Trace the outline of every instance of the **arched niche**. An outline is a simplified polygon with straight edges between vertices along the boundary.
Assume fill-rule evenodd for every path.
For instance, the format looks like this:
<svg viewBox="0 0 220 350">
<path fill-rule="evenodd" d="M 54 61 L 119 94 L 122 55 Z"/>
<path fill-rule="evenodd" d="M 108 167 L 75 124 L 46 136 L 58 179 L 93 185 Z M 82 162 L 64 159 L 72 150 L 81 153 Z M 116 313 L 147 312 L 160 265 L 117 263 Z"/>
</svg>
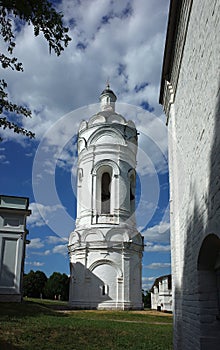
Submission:
<svg viewBox="0 0 220 350">
<path fill-rule="evenodd" d="M 103 128 L 98 129 L 95 133 L 91 134 L 93 135 L 89 138 L 88 142 L 88 146 L 92 145 L 101 144 L 110 144 L 111 146 L 116 144 L 125 145 L 125 141 L 121 133 L 115 130 L 103 127 Z"/>
<path fill-rule="evenodd" d="M 104 237 L 101 231 L 99 230 L 95 230 L 97 231 L 93 231 L 85 232 L 83 235 L 82 240 L 86 242 L 90 242 L 103 241 L 104 239 Z"/>
<path fill-rule="evenodd" d="M 106 236 L 106 241 L 119 242 L 128 242 L 130 238 L 127 231 L 117 230 L 113 229 L 111 230 L 110 230 Z"/>
<path fill-rule="evenodd" d="M 124 117 L 116 113 L 114 114 L 113 114 L 109 116 L 108 115 L 107 122 L 110 123 L 116 123 L 125 125 L 126 123 L 126 121 Z"/>
<path fill-rule="evenodd" d="M 72 231 L 74 232 L 71 232 L 69 240 L 69 245 L 76 244 L 74 243 L 79 243 L 81 240 L 80 234 L 76 231 Z"/>
<path fill-rule="evenodd" d="M 215 234 L 208 234 L 205 238 L 202 243 L 199 253 L 198 258 L 197 271 L 198 269 L 198 298 L 200 318 L 200 323 L 201 345 L 202 347 L 205 341 L 208 350 L 208 348 L 212 349 L 212 343 L 213 339 L 211 335 L 218 331 L 219 331 L 220 313 L 220 238 Z M 209 329 L 211 324 L 211 330 Z"/>
<path fill-rule="evenodd" d="M 77 173 L 78 180 L 79 184 L 82 182 L 84 174 L 83 173 L 83 168 L 78 168 Z"/>
<path fill-rule="evenodd" d="M 79 153 L 84 149 L 86 148 L 86 142 L 84 138 L 79 138 L 78 141 L 78 153 Z"/>
<path fill-rule="evenodd" d="M 213 234 L 209 234 L 204 240 L 202 243 L 199 253 L 198 262 L 198 269 L 199 271 L 204 270 L 213 270 L 215 269 L 215 265 L 220 251 L 220 239 L 217 235 Z"/>
<path fill-rule="evenodd" d="M 109 216 L 113 215 L 114 211 L 118 204 L 118 179 L 120 172 L 118 165 L 114 162 L 110 160 L 104 160 L 97 163 L 92 170 L 92 175 L 93 187 L 92 185 L 93 193 L 92 197 L 93 199 L 93 215 L 95 219 L 94 223 L 99 222 L 98 218 L 102 215 L 102 223 L 108 222 Z"/>
<path fill-rule="evenodd" d="M 117 286 L 118 274 L 118 270 L 115 264 L 108 261 L 102 260 L 97 262 L 90 267 L 91 274 L 90 283 L 90 290 L 92 293 L 93 299 L 95 299 L 101 304 L 110 301 L 116 302 L 117 298 Z"/>
<path fill-rule="evenodd" d="M 92 116 L 89 121 L 88 123 L 89 127 L 91 125 L 102 123 L 105 123 L 106 121 L 105 116 L 99 114 L 95 114 L 97 115 Z"/>
<path fill-rule="evenodd" d="M 97 175 L 97 172 L 100 172 L 100 170 L 102 174 L 105 170 L 105 167 L 108 166 L 112 168 L 113 172 L 113 176 L 119 176 L 120 174 L 120 169 L 118 165 L 113 161 L 109 159 L 105 159 L 100 161 L 95 164 L 92 170 L 92 175 Z"/>
<path fill-rule="evenodd" d="M 102 259 L 98 260 L 94 262 L 90 265 L 89 269 L 91 272 L 95 270 L 98 266 L 102 266 L 107 265 L 112 266 L 117 272 L 117 277 L 123 277 L 123 274 L 121 268 L 112 261 L 107 259 Z"/>
<path fill-rule="evenodd" d="M 110 167 L 109 169 L 107 168 L 105 172 L 102 173 L 101 178 L 101 214 L 110 214 L 110 210 L 111 192 L 112 173 L 112 169 Z"/>
<path fill-rule="evenodd" d="M 99 167 L 97 171 L 96 182 L 96 209 L 97 207 L 99 213 L 105 215 L 109 215 L 112 211 L 112 204 L 114 192 L 113 189 L 113 168 L 110 166 L 112 165 L 104 164 L 103 165 Z"/>
<path fill-rule="evenodd" d="M 87 122 L 84 120 L 83 120 L 80 125 L 79 128 L 79 132 L 80 132 L 85 129 L 87 128 Z"/>
</svg>

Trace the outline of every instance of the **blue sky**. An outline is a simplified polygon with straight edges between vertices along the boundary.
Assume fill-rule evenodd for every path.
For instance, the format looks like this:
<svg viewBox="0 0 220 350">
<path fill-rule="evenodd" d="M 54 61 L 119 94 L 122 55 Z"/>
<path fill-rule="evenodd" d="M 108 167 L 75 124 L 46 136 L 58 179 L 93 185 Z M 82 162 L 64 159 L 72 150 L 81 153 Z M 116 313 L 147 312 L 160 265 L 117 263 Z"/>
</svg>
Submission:
<svg viewBox="0 0 220 350">
<path fill-rule="evenodd" d="M 169 193 L 167 158 L 167 130 L 162 109 L 158 102 L 161 71 L 168 12 L 168 0 L 144 0 L 126 1 L 98 0 L 82 1 L 65 0 L 56 2 L 57 9 L 63 12 L 65 22 L 70 28 L 71 42 L 63 54 L 58 58 L 53 54 L 49 55 L 47 44 L 41 36 L 34 38 L 32 26 L 25 26 L 17 33 L 15 54 L 24 66 L 24 72 L 13 72 L 9 70 L 2 70 L 2 76 L 8 83 L 10 96 L 13 101 L 29 107 L 33 113 L 32 119 L 23 119 L 22 124 L 36 133 L 34 142 L 8 131 L 1 133 L 4 139 L 0 146 L 1 177 L 0 190 L 1 194 L 24 196 L 29 197 L 32 214 L 28 221 L 29 237 L 32 243 L 28 246 L 25 271 L 40 269 L 49 275 L 54 271 L 69 273 L 69 261 L 67 251 L 67 242 L 69 234 L 74 228 L 74 222 L 76 214 L 75 178 L 77 159 L 76 145 L 78 125 L 82 119 L 87 119 L 99 110 L 99 95 L 105 87 L 106 79 L 110 80 L 111 87 L 117 96 L 116 111 L 135 122 L 139 134 L 139 146 L 137 162 L 137 202 L 136 209 L 137 227 L 145 238 L 145 250 L 143 260 L 143 287 L 148 290 L 155 278 L 170 272 L 169 217 Z M 4 43 L 0 43 L 0 47 L 4 52 Z"/>
</svg>

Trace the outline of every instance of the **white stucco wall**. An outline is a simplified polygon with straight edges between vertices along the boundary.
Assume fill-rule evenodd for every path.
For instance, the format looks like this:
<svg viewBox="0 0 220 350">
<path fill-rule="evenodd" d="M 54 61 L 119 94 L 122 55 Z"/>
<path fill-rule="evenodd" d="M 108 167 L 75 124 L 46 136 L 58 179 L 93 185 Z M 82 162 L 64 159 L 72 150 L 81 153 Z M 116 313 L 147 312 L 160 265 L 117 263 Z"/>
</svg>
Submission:
<svg viewBox="0 0 220 350">
<path fill-rule="evenodd" d="M 220 117 L 219 112 L 220 98 L 219 94 L 220 52 L 220 1 L 206 0 L 208 1 L 193 0 L 179 71 L 175 67 L 175 60 L 170 81 L 174 88 L 174 99 L 170 106 L 168 127 L 169 135 L 170 204 L 171 220 L 172 272 L 173 277 L 174 313 L 174 350 L 208 349 L 215 350 L 219 349 L 220 336 L 219 307 L 217 297 L 220 290 L 216 283 L 216 263 L 200 263 L 204 259 L 201 249 L 203 242 L 216 239 L 216 246 L 219 251 L 220 225 Z M 212 255 L 217 253 L 214 248 L 211 255 L 208 243 L 205 248 L 207 260 L 212 261 Z M 183 41 L 183 37 L 177 41 L 176 47 Z M 184 8 L 180 18 L 184 19 Z"/>
<path fill-rule="evenodd" d="M 171 285 L 168 281 L 169 276 L 162 276 L 160 279 L 159 283 L 157 283 L 152 287 L 151 294 L 151 309 L 154 309 L 160 311 L 165 311 L 172 312 L 172 292 Z"/>
<path fill-rule="evenodd" d="M 22 285 L 24 269 L 25 248 L 27 231 L 26 228 L 26 217 L 32 213 L 28 209 L 28 198 L 1 195 L 0 198 L 0 302 L 12 301 L 13 302 L 20 302 L 22 299 Z"/>
</svg>

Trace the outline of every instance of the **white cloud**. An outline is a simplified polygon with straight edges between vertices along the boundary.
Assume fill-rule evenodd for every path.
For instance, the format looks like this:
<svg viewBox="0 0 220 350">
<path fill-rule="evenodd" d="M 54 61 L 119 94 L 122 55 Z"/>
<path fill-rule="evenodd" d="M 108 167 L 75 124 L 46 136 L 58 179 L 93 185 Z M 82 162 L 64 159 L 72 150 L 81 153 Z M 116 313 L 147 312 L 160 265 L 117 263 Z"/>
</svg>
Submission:
<svg viewBox="0 0 220 350">
<path fill-rule="evenodd" d="M 157 181 L 158 173 L 163 173 L 167 171 L 167 129 L 162 121 L 161 113 L 162 109 L 158 102 L 160 79 L 169 1 L 165 0 L 158 2 L 151 0 L 120 1 L 112 0 L 101 1 L 97 0 L 64 0 L 55 5 L 64 15 L 64 20 L 70 28 L 70 33 L 72 40 L 60 57 L 48 53 L 48 45 L 41 35 L 34 37 L 32 26 L 26 26 L 17 34 L 14 55 L 24 64 L 24 72 L 13 72 L 9 70 L 3 70 L 2 76 L 8 83 L 10 96 L 14 102 L 28 106 L 32 111 L 32 118 L 25 118 L 23 122 L 25 128 L 33 130 L 36 134 L 36 142 L 44 140 L 43 144 L 45 148 L 44 159 L 40 157 L 34 173 L 33 184 L 38 188 L 34 194 L 37 203 L 32 203 L 32 214 L 28 219 L 28 223 L 32 226 L 42 226 L 46 224 L 56 233 L 60 235 L 70 232 L 73 225 L 73 220 L 57 198 L 57 192 L 53 193 L 51 189 L 57 166 L 69 171 L 72 166 L 72 174 L 76 173 L 76 142 L 70 142 L 72 136 L 77 134 L 79 122 L 84 118 L 88 119 L 92 114 L 98 111 L 99 105 L 90 105 L 98 101 L 99 95 L 103 90 L 107 78 L 110 78 L 111 86 L 118 98 L 116 109 L 120 114 L 121 103 L 129 104 L 135 108 L 145 102 L 154 108 L 155 114 L 145 112 L 133 113 L 132 118 L 135 122 L 139 132 L 138 173 L 144 177 L 142 188 L 147 188 L 146 184 L 152 184 L 151 189 Z M 158 200 L 152 190 L 150 201 L 154 206 L 145 217 L 148 221 L 139 225 L 145 226 L 152 216 Z M 24 137 L 7 132 L 6 137 L 15 139 L 25 145 Z M 60 118 L 68 113 L 78 110 L 67 118 Z M 87 106 L 86 112 L 82 113 L 78 107 Z M 45 185 L 41 194 L 39 189 L 44 180 Z M 61 225 L 61 217 L 66 226 Z M 5 45 L 0 42 L 0 49 Z M 130 110 L 126 116 L 130 117 Z M 58 120 L 57 127 L 53 127 Z"/>
<path fill-rule="evenodd" d="M 161 114 L 161 108 L 158 103 L 159 88 L 168 8 L 168 0 L 156 3 L 152 0 L 145 1 L 141 0 L 119 2 L 108 0 L 101 2 L 97 0 L 83 1 L 63 0 L 59 5 L 59 10 L 63 11 L 64 19 L 70 27 L 70 33 L 72 40 L 67 48 L 59 58 L 52 54 L 48 55 L 48 46 L 42 36 L 34 37 L 32 26 L 26 26 L 17 34 L 15 54 L 23 64 L 25 69 L 23 73 L 15 72 L 8 70 L 3 70 L 3 77 L 8 83 L 11 97 L 18 103 L 27 105 L 33 112 L 33 119 L 24 118 L 24 126 L 35 131 L 37 140 L 41 139 L 43 135 L 58 118 L 73 109 L 98 101 L 98 96 L 104 87 L 105 81 L 109 76 L 119 101 L 137 105 L 146 100 L 155 110 Z M 135 87 L 147 81 L 149 85 L 135 93 Z M 11 137 L 17 136 L 10 132 Z M 124 67 L 122 72 L 120 67 Z"/>
<path fill-rule="evenodd" d="M 46 206 L 42 204 L 33 202 L 34 203 L 31 203 L 29 207 L 32 212 L 30 216 L 29 216 L 27 220 L 28 224 L 34 227 L 39 227 L 48 224 L 49 219 L 50 219 L 56 215 L 56 213 L 62 206 L 63 205 L 59 204 L 48 206 Z"/>
<path fill-rule="evenodd" d="M 153 269 L 168 268 L 172 265 L 169 263 L 158 263 L 154 262 L 156 263 L 152 263 L 148 265 L 144 266 L 144 268 Z"/>
<path fill-rule="evenodd" d="M 68 252 L 67 247 L 67 245 L 58 245 L 53 248 L 53 253 L 56 253 L 61 254 L 65 256 L 66 256 Z"/>
<path fill-rule="evenodd" d="M 41 238 L 33 238 L 32 240 L 31 238 L 30 244 L 26 247 L 31 248 L 39 249 L 43 247 L 44 247 L 44 243 L 42 242 Z"/>
<path fill-rule="evenodd" d="M 144 227 L 146 227 L 150 220 L 153 216 L 158 207 L 159 193 L 160 192 L 156 190 L 159 188 L 154 182 L 155 181 L 149 181 L 145 186 L 145 184 L 144 180 L 142 184 L 141 182 L 141 198 L 138 204 L 136 211 L 136 216 L 138 228 L 139 231 L 142 231 Z M 150 200 L 145 200 L 144 198 L 148 198 Z"/>
<path fill-rule="evenodd" d="M 32 211 L 30 216 L 27 219 L 28 226 L 29 225 L 38 227 L 39 226 L 44 226 L 46 223 L 41 216 L 38 209 L 39 205 L 40 204 L 34 203 L 30 203 L 29 208 Z"/>
<path fill-rule="evenodd" d="M 5 165 L 9 164 L 11 163 L 7 160 L 5 155 L 4 154 L 0 154 L 0 163 L 1 163 Z"/>
<path fill-rule="evenodd" d="M 47 236 L 46 239 L 46 243 L 51 244 L 56 244 L 60 242 L 66 242 L 69 240 L 66 238 L 55 236 Z"/>
<path fill-rule="evenodd" d="M 152 277 L 142 277 L 142 282 L 150 282 L 154 281 L 156 277 L 154 276 Z"/>
<path fill-rule="evenodd" d="M 137 171 L 143 175 L 145 174 L 164 173 L 168 172 L 167 161 L 168 146 L 167 137 L 167 127 L 164 122 L 161 116 L 157 117 L 152 113 L 145 111 L 140 111 L 137 116 L 136 126 L 140 134 L 139 136 L 138 151 L 138 160 Z"/>
<path fill-rule="evenodd" d="M 46 251 L 38 252 L 33 252 L 32 250 L 31 255 L 32 255 L 47 256 L 51 254 L 51 251 L 49 250 L 44 250 Z"/>
<path fill-rule="evenodd" d="M 146 245 L 144 250 L 147 252 L 170 252 L 171 247 L 170 246 L 170 245 L 153 244 L 152 242 L 147 242 L 145 243 Z"/>
<path fill-rule="evenodd" d="M 142 277 L 142 289 L 145 290 L 149 290 L 152 286 L 156 278 L 156 276 L 153 276 L 149 277 Z"/>
<path fill-rule="evenodd" d="M 45 264 L 45 263 L 37 261 L 33 261 L 35 262 L 25 262 L 26 265 L 36 266 L 37 267 L 44 266 Z"/>
<path fill-rule="evenodd" d="M 153 283 L 142 283 L 142 289 L 145 291 L 149 291 L 151 288 Z"/>
<path fill-rule="evenodd" d="M 141 232 L 145 239 L 146 240 L 150 242 L 156 242 L 165 243 L 169 243 L 170 239 L 170 223 L 168 222 L 160 222 L 160 223 L 152 227 L 146 229 L 146 231 L 142 232 Z"/>
</svg>

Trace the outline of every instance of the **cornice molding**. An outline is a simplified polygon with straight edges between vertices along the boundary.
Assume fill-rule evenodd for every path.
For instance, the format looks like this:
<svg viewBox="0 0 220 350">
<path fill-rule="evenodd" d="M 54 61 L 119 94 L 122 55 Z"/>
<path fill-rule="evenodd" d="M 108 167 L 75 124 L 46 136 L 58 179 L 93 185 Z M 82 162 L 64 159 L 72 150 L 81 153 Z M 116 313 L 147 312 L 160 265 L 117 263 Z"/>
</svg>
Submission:
<svg viewBox="0 0 220 350">
<path fill-rule="evenodd" d="M 175 97 L 182 60 L 186 39 L 190 17 L 191 9 L 193 0 L 171 0 L 168 24 L 166 41 L 164 53 L 163 67 L 161 81 L 161 85 L 159 102 L 163 105 L 167 117 L 170 110 L 170 104 L 174 103 Z"/>
</svg>

